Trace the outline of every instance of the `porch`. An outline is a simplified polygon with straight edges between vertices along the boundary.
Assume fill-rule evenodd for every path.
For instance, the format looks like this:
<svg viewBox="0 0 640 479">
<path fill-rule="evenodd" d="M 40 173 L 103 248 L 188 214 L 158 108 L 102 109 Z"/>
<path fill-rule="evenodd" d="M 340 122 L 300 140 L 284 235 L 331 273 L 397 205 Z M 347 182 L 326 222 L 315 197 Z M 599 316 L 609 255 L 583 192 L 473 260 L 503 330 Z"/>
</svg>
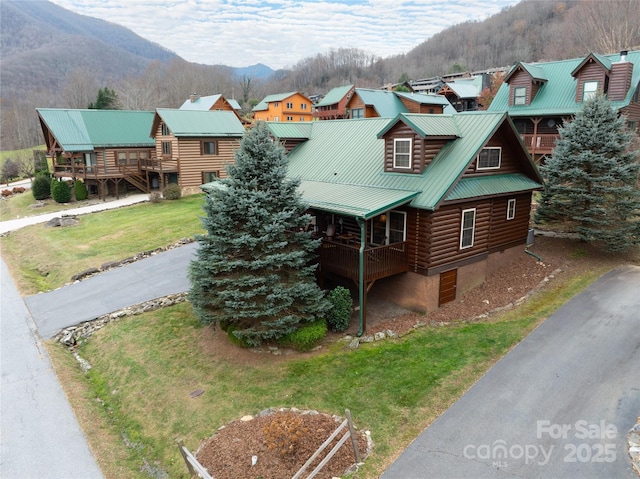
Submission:
<svg viewBox="0 0 640 479">
<path fill-rule="evenodd" d="M 379 279 L 408 271 L 407 241 L 387 245 L 375 246 L 371 245 L 365 246 L 363 258 L 364 267 L 363 282 L 368 285 Z M 320 274 L 332 273 L 353 280 L 357 285 L 360 279 L 360 244 L 356 239 L 344 243 L 338 240 L 323 239 L 319 250 Z"/>
<path fill-rule="evenodd" d="M 522 134 L 521 136 L 525 145 L 529 151 L 529 152 L 534 158 L 538 155 L 547 155 L 551 154 L 555 146 L 556 142 L 560 137 L 558 134 Z"/>
</svg>

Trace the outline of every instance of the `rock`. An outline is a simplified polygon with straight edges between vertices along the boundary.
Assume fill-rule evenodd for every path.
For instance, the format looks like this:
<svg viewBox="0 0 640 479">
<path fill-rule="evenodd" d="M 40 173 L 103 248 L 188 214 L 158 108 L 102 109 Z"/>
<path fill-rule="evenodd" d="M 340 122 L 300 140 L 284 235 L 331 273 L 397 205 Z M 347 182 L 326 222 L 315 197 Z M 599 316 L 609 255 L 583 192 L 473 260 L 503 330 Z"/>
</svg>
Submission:
<svg viewBox="0 0 640 479">
<path fill-rule="evenodd" d="M 385 339 L 386 335 L 384 332 L 376 332 L 374 336 L 374 340 L 377 341 L 379 341 Z"/>
<path fill-rule="evenodd" d="M 250 415 L 246 415 L 241 418 L 240 417 L 240 421 L 244 422 L 248 422 L 253 420 L 254 418 L 254 416 Z"/>
<path fill-rule="evenodd" d="M 83 271 L 79 273 L 72 276 L 71 280 L 75 282 L 83 279 L 87 277 L 100 272 L 100 270 L 96 268 L 90 268 L 88 269 Z"/>
<path fill-rule="evenodd" d="M 349 347 L 351 349 L 356 349 L 358 348 L 360 343 L 360 339 L 359 338 L 355 338 L 350 342 Z"/>
</svg>

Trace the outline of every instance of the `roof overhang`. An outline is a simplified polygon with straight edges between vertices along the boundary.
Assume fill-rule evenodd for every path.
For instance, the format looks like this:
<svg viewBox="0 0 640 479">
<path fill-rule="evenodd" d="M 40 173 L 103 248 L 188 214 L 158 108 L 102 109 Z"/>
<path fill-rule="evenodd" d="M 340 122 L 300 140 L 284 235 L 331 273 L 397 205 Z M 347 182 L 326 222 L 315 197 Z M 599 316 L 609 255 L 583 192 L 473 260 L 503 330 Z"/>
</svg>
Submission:
<svg viewBox="0 0 640 479">
<path fill-rule="evenodd" d="M 299 188 L 304 201 L 312 208 L 336 214 L 368 220 L 384 212 L 409 202 L 421 192 L 393 189 L 389 189 L 371 186 L 354 185 L 301 180 Z"/>
</svg>

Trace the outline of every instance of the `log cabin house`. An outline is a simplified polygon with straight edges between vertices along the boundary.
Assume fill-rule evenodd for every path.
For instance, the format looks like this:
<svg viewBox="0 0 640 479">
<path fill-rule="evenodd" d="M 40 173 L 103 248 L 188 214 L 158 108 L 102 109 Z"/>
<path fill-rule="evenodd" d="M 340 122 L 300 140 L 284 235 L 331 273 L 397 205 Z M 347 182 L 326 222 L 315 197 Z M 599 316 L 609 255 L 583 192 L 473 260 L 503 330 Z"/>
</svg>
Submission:
<svg viewBox="0 0 640 479">
<path fill-rule="evenodd" d="M 357 287 L 360 301 L 360 335 L 366 328 L 366 297 L 369 292 L 413 310 L 424 312 L 431 311 L 484 281 L 488 274 L 524 253 L 529 231 L 532 192 L 543 187 L 542 180 L 511 120 L 505 113 L 468 112 L 449 115 L 400 114 L 392 120 L 381 118 L 313 122 L 303 129 L 292 129 L 287 125 L 268 123 L 272 136 L 284 144 L 288 152 L 288 175 L 301 181 L 300 190 L 312 213 L 311 228 L 323 238 L 319 252 L 319 276 L 321 281 L 342 281 Z"/>
<path fill-rule="evenodd" d="M 312 101 L 307 97 L 298 92 L 289 92 L 287 93 L 268 95 L 253 108 L 254 120 L 281 122 L 305 122 L 313 120 Z"/>
<path fill-rule="evenodd" d="M 152 183 L 164 186 L 168 183 L 177 183 L 186 194 L 199 192 L 202 184 L 210 182 L 217 178 L 226 176 L 226 165 L 233 163 L 235 150 L 239 148 L 240 140 L 246 130 L 235 113 L 228 111 L 157 109 L 148 133 L 154 141 L 156 160 L 145 169 Z"/>
<path fill-rule="evenodd" d="M 431 114 L 454 113 L 455 111 L 444 96 L 370 89 L 356 88 L 347 102 L 346 106 L 349 118 L 353 119 L 382 117 L 387 118 L 393 118 L 402 113 L 420 113 Z"/>
<path fill-rule="evenodd" d="M 343 119 L 348 118 L 347 104 L 353 94 L 355 89 L 355 85 L 345 85 L 347 86 L 337 87 L 332 89 L 318 102 L 314 106 L 313 115 L 313 119 L 320 120 L 324 120 Z"/>
<path fill-rule="evenodd" d="M 506 111 L 511 116 L 531 155 L 538 163 L 551 154 L 559 137 L 558 128 L 571 119 L 582 107 L 583 101 L 598 92 L 604 93 L 614 108 L 622 115 L 626 115 L 628 127 L 637 134 L 639 130 L 640 120 L 640 104 L 639 100 L 640 78 L 640 51 L 624 51 L 619 54 L 603 55 L 591 53 L 584 57 L 558 61 L 535 63 L 518 63 L 509 71 L 488 110 L 494 112 Z"/>
<path fill-rule="evenodd" d="M 199 96 L 194 93 L 180 106 L 180 110 L 218 111 L 234 111 L 238 117 L 238 119 L 242 121 L 240 104 L 234 99 L 226 99 L 223 95 L 219 94 L 206 96 Z"/>
<path fill-rule="evenodd" d="M 154 113 L 146 111 L 99 110 L 89 110 L 38 108 L 37 112 L 44 137 L 48 156 L 51 160 L 54 177 L 85 181 L 90 194 L 97 194 L 102 198 L 110 194 L 117 196 L 129 187 L 144 192 L 149 192 L 150 184 L 144 167 L 155 158 L 155 142 L 149 135 Z"/>
</svg>

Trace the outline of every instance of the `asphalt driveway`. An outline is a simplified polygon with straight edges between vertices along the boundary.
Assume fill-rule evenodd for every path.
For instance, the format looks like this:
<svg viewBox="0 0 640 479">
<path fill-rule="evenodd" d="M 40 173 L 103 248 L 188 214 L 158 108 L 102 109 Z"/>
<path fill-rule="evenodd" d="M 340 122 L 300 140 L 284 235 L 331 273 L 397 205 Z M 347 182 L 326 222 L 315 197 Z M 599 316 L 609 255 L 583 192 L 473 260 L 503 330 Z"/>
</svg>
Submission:
<svg viewBox="0 0 640 479">
<path fill-rule="evenodd" d="M 628 455 L 626 436 L 640 414 L 640 267 L 629 266 L 617 269 L 603 276 L 582 293 L 563 306 L 501 360 L 449 409 L 428 427 L 382 475 L 382 479 L 447 478 L 637 478 Z"/>
</svg>

